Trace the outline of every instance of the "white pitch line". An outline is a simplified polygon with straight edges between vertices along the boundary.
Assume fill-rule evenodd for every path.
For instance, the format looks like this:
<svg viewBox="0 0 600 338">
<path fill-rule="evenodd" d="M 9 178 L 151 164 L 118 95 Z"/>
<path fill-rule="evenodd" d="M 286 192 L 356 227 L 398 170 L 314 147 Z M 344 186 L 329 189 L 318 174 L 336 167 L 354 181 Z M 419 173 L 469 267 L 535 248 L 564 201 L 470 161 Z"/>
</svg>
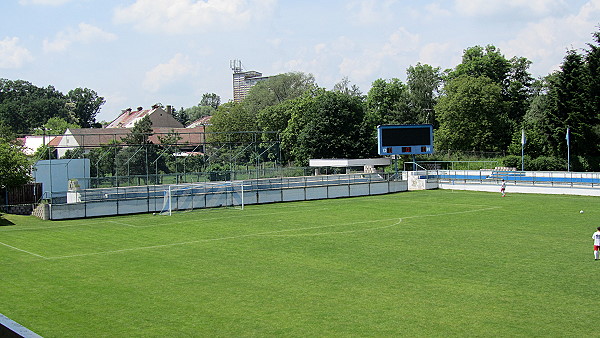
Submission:
<svg viewBox="0 0 600 338">
<path fill-rule="evenodd" d="M 405 217 L 375 220 L 363 221 L 340 224 L 338 224 L 289 229 L 277 230 L 251 234 L 197 240 L 148 246 L 122 249 L 96 252 L 80 254 L 49 257 L 39 255 L 11 246 L 1 242 L 0 243 L 17 250 L 45 259 L 50 260 L 90 256 L 116 253 L 169 247 L 193 244 L 216 241 L 228 240 L 252 237 L 269 236 L 278 236 L 274 234 L 295 231 L 310 230 L 314 229 L 327 228 L 338 226 L 345 226 L 358 224 L 397 220 L 395 224 L 375 228 L 360 230 L 351 230 L 343 232 L 320 233 L 323 234 L 332 234 L 345 233 L 381 229 L 388 228 L 397 225 L 404 219 L 427 217 L 432 217 L 456 214 L 460 214 L 497 209 L 502 207 L 491 207 L 482 209 L 434 214 L 409 216 Z M 305 236 L 312 236 L 320 234 L 302 234 Z M 293 236 L 302 236 L 302 235 L 290 235 Z"/>
<path fill-rule="evenodd" d="M 21 249 L 7 244 L 2 242 L 0 242 L 0 244 L 1 244 L 12 249 L 29 254 L 43 259 L 48 259 L 48 258 L 38 254 L 32 253 L 32 252 Z"/>
<path fill-rule="evenodd" d="M 276 237 L 303 237 L 316 236 L 329 235 L 340 234 L 353 233 L 370 231 L 383 229 L 392 227 L 397 225 L 402 222 L 402 218 L 399 218 L 397 222 L 389 225 L 378 227 L 363 229 L 332 232 L 326 232 L 307 234 L 286 234 L 278 235 L 280 234 L 266 235 L 261 236 Z M 306 230 L 304 229 L 295 229 L 289 231 L 300 230 Z M 354 224 L 363 223 L 367 223 L 365 222 L 358 222 Z M 337 226 L 339 225 L 333 225 L 330 227 Z"/>
<path fill-rule="evenodd" d="M 122 225 L 130 227 L 137 227 L 137 226 L 130 224 L 122 222 L 112 221 L 111 220 L 107 221 L 107 222 L 115 224 Z"/>
</svg>

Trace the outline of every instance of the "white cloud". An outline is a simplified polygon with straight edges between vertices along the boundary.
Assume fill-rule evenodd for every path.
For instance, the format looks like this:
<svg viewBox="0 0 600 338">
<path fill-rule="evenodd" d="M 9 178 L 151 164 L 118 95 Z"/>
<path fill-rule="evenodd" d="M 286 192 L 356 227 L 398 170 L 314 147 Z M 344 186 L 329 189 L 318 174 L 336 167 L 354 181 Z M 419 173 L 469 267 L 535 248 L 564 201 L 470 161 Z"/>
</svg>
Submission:
<svg viewBox="0 0 600 338">
<path fill-rule="evenodd" d="M 45 52 L 60 52 L 66 50 L 72 43 L 83 43 L 88 44 L 99 41 L 108 42 L 118 38 L 115 34 L 106 32 L 99 28 L 85 23 L 80 23 L 77 29 L 70 29 L 58 33 L 55 39 L 51 41 L 47 39 L 44 40 L 43 47 Z"/>
<path fill-rule="evenodd" d="M 515 38 L 500 45 L 503 52 L 509 57 L 517 55 L 526 57 L 532 61 L 533 72 L 540 75 L 545 75 L 557 69 L 557 61 L 561 61 L 569 48 L 584 48 L 586 43 L 592 41 L 591 32 L 595 32 L 600 14 L 600 0 L 591 0 L 581 7 L 579 12 L 573 15 L 561 17 L 549 17 L 527 25 L 517 33 Z"/>
<path fill-rule="evenodd" d="M 419 47 L 420 38 L 418 34 L 413 34 L 411 33 L 403 27 L 401 27 L 390 35 L 388 42 L 386 42 L 382 49 L 382 54 L 389 56 L 396 56 L 410 52 L 414 51 Z"/>
<path fill-rule="evenodd" d="M 7 37 L 0 41 L 0 69 L 11 69 L 18 68 L 22 67 L 24 63 L 33 61 L 33 58 L 29 50 L 24 47 L 19 46 L 19 38 L 15 37 Z"/>
<path fill-rule="evenodd" d="M 391 20 L 393 16 L 392 6 L 398 2 L 397 0 L 386 0 L 382 1 L 378 0 L 360 0 L 351 2 L 346 6 L 352 13 L 353 11 L 352 19 L 357 21 L 362 24 L 373 24 Z"/>
<path fill-rule="evenodd" d="M 431 65 L 434 67 L 439 67 L 442 69 L 451 68 L 460 63 L 462 59 L 462 50 L 448 43 L 443 43 L 433 42 L 427 44 L 420 48 L 418 62 Z M 451 56 L 454 52 L 455 56 Z"/>
<path fill-rule="evenodd" d="M 193 72 L 195 67 L 190 61 L 188 56 L 179 53 L 166 63 L 160 64 L 155 67 L 146 73 L 143 83 L 143 88 L 151 92 L 156 92 L 166 85 L 172 84 Z"/>
<path fill-rule="evenodd" d="M 452 15 L 451 11 L 441 7 L 440 4 L 436 3 L 431 3 L 425 6 L 425 11 L 432 17 L 438 17 L 436 18 L 443 17 L 448 17 Z"/>
<path fill-rule="evenodd" d="M 203 1 L 181 0 L 137 0 L 133 5 L 116 8 L 114 18 L 117 23 L 129 24 L 139 30 L 150 32 L 184 33 L 213 30 L 233 29 L 245 26 L 251 22 L 269 16 L 274 10 L 277 0 L 207 0 Z"/>
<path fill-rule="evenodd" d="M 455 5 L 456 11 L 460 14 L 468 16 L 494 16 L 511 13 L 520 16 L 531 16 L 538 17 L 557 13 L 565 8 L 566 4 L 565 0 L 456 0 Z"/>
<path fill-rule="evenodd" d="M 24 5 L 44 5 L 57 6 L 62 5 L 72 0 L 19 0 L 19 4 Z"/>
</svg>

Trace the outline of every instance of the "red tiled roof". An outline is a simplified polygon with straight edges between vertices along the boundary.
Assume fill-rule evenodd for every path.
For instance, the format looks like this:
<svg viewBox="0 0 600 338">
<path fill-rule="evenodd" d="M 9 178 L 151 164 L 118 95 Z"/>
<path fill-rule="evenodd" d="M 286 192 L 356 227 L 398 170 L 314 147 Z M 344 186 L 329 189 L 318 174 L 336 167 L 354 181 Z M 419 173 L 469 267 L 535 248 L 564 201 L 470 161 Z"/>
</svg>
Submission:
<svg viewBox="0 0 600 338">
<path fill-rule="evenodd" d="M 212 116 L 208 115 L 210 116 L 205 116 L 198 119 L 189 124 L 186 128 L 194 128 L 200 126 L 210 125 L 210 121 L 212 117 Z"/>
<path fill-rule="evenodd" d="M 130 134 L 131 129 L 125 128 L 105 128 L 97 129 L 87 128 L 83 129 L 70 129 L 61 137 L 72 136 L 78 144 L 72 146 L 95 147 L 112 143 L 110 142 L 120 141 L 125 137 Z M 194 145 L 204 143 L 205 139 L 204 130 L 204 126 L 193 128 L 176 128 L 162 127 L 152 128 L 153 133 L 148 139 L 155 144 L 161 144 L 159 136 L 164 137 L 171 133 L 177 133 L 181 139 L 176 143 Z"/>
<path fill-rule="evenodd" d="M 131 124 L 136 120 L 142 118 L 147 115 L 152 111 L 150 110 L 136 110 L 134 111 L 129 109 L 122 112 L 122 114 L 109 124 L 106 128 L 127 128 L 127 126 Z"/>
</svg>

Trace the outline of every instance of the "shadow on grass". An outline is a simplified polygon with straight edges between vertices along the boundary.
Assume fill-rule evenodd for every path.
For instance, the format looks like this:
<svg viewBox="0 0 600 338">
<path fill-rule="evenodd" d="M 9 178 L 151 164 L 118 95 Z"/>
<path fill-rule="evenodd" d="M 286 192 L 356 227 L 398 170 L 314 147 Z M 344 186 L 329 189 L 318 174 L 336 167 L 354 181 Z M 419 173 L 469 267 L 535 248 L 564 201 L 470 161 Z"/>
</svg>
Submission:
<svg viewBox="0 0 600 338">
<path fill-rule="evenodd" d="M 8 226 L 15 225 L 14 223 L 9 220 L 8 220 L 2 217 L 4 216 L 0 214 L 0 226 Z"/>
</svg>

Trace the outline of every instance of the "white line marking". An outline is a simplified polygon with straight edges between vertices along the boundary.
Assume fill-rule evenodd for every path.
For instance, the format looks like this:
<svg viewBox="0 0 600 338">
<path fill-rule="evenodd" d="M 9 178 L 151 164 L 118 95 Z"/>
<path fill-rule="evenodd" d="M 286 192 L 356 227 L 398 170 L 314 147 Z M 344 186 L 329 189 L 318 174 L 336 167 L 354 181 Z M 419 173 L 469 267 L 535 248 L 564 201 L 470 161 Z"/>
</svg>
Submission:
<svg viewBox="0 0 600 338">
<path fill-rule="evenodd" d="M 107 221 L 107 222 L 116 224 L 130 227 L 137 227 L 137 226 L 130 224 L 122 222 L 112 221 L 111 220 Z"/>
<path fill-rule="evenodd" d="M 0 244 L 18 251 L 20 251 L 34 256 L 45 259 L 49 259 L 48 258 L 38 254 L 32 253 L 32 252 L 21 249 L 7 244 L 2 242 L 0 242 Z"/>
<path fill-rule="evenodd" d="M 480 209 L 464 211 L 451 212 L 439 214 L 417 215 L 397 218 L 363 221 L 349 223 L 337 224 L 299 228 L 278 230 L 234 236 L 204 239 L 189 241 L 148 246 L 122 249 L 88 253 L 50 257 L 46 257 L 17 248 L 1 242 L 0 243 L 13 249 L 27 253 L 44 259 L 51 260 L 79 257 L 118 253 L 132 251 L 153 249 L 193 244 L 207 242 L 228 240 L 255 237 L 296 236 L 311 236 L 331 234 L 339 234 L 388 228 L 398 225 L 403 219 L 407 219 L 427 217 L 431 217 L 469 213 L 502 208 L 498 206 Z M 387 221 L 394 221 L 397 220 L 397 222 L 393 224 L 380 227 L 358 230 L 351 230 L 339 232 L 333 232 L 313 234 L 283 235 L 275 235 L 286 232 L 328 228 L 338 226 L 344 226 L 367 223 L 371 223 Z M 279 214 L 277 213 L 271 213 L 266 215 Z M 117 223 L 118 222 L 110 221 L 109 222 Z M 184 223 L 183 221 L 178 223 Z"/>
</svg>

